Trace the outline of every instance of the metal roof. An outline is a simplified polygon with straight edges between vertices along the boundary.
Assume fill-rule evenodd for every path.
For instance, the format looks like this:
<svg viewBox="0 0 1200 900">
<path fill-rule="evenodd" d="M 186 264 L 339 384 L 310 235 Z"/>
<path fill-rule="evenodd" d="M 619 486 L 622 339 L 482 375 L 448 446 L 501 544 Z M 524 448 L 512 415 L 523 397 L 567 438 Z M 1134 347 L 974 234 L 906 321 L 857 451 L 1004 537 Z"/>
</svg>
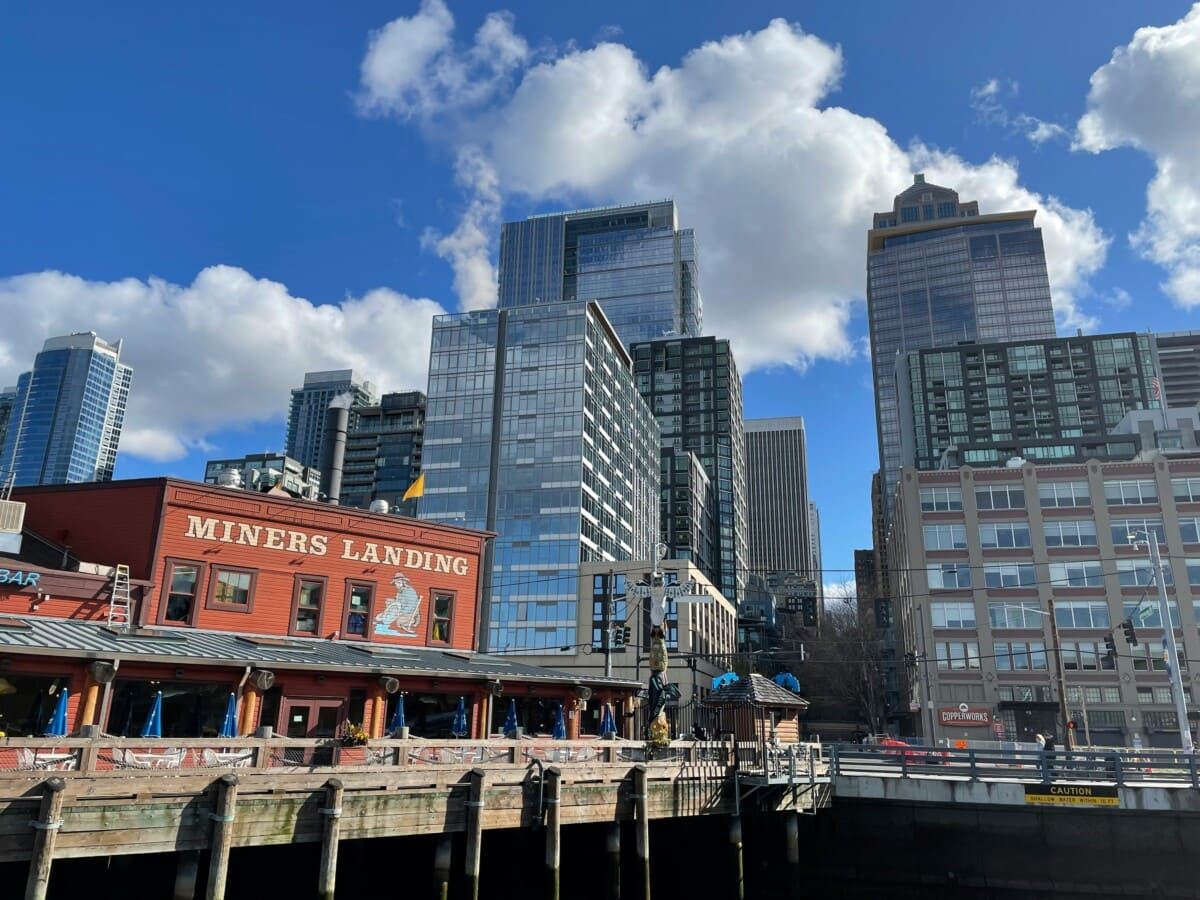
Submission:
<svg viewBox="0 0 1200 900">
<path fill-rule="evenodd" d="M 396 646 L 309 638 L 245 634 L 160 626 L 123 632 L 100 623 L 32 616 L 7 616 L 0 618 L 0 653 L 138 662 L 247 666 L 282 669 L 498 680 L 508 679 L 521 682 L 608 685 L 615 687 L 639 687 L 639 683 L 622 679 L 580 674 L 534 666 L 502 658 L 462 650 Z"/>
<path fill-rule="evenodd" d="M 769 679 L 759 674 L 750 674 L 749 676 L 723 686 L 712 692 L 705 700 L 704 704 L 715 704 L 751 702 L 771 707 L 796 707 L 803 709 L 809 707 L 809 702 L 781 687 Z"/>
</svg>

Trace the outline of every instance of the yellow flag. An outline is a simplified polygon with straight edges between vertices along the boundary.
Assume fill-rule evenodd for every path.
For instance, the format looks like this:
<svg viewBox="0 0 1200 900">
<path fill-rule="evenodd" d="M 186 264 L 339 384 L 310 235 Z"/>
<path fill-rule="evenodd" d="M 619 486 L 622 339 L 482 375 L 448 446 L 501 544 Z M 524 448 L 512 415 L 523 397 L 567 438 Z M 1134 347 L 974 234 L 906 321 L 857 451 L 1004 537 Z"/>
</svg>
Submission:
<svg viewBox="0 0 1200 900">
<path fill-rule="evenodd" d="M 423 471 L 407 490 L 403 496 L 403 502 L 413 498 L 419 498 L 423 496 L 424 488 L 424 473 Z"/>
</svg>

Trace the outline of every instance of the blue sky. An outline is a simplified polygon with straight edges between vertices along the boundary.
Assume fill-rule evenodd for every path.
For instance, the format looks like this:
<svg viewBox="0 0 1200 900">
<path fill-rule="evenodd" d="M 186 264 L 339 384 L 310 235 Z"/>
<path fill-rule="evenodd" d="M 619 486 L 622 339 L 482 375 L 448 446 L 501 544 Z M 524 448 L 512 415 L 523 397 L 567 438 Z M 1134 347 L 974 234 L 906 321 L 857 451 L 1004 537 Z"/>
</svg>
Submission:
<svg viewBox="0 0 1200 900">
<path fill-rule="evenodd" d="M 0 382 L 12 384 L 48 335 L 89 329 L 125 344 L 136 378 L 117 477 L 166 473 L 199 478 L 206 457 L 282 448 L 287 392 L 308 369 L 355 366 L 388 391 L 424 386 L 431 315 L 490 303 L 498 223 L 536 211 L 674 196 L 684 225 L 698 230 L 708 331 L 733 339 L 745 379 L 746 416 L 806 416 L 814 497 L 821 509 L 827 583 L 849 578 L 853 548 L 869 545 L 869 480 L 877 459 L 865 339 L 865 233 L 873 210 L 886 209 L 918 170 L 984 208 L 1037 206 L 1045 232 L 1060 330 L 1193 329 L 1200 287 L 1200 16 L 1182 2 L 1047 4 L 998 16 L 993 7 L 958 3 L 479 4 L 426 3 L 123 5 L 32 5 L 0 12 L 0 234 Z"/>
</svg>

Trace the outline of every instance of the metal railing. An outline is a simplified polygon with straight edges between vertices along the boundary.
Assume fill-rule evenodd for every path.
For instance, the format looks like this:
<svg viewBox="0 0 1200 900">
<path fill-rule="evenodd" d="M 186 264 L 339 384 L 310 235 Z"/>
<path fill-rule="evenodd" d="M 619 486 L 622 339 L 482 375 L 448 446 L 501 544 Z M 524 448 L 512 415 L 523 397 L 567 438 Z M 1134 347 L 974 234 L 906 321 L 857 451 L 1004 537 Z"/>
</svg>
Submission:
<svg viewBox="0 0 1200 900">
<path fill-rule="evenodd" d="M 826 747 L 829 771 L 832 776 L 916 777 L 964 780 L 1032 782 L 1090 782 L 1138 785 L 1174 785 L 1200 789 L 1200 755 L 1171 750 L 1126 749 L 1051 751 L 970 749 L 966 750 L 921 746 L 834 744 Z"/>
</svg>

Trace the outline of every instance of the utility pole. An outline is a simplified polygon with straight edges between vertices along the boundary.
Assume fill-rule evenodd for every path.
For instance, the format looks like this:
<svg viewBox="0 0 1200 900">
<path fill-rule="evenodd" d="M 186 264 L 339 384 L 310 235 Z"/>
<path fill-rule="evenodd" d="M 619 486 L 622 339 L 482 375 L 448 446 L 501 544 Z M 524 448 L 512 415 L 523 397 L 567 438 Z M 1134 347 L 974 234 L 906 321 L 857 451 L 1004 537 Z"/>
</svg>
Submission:
<svg viewBox="0 0 1200 900">
<path fill-rule="evenodd" d="M 929 730 L 928 737 L 930 746 L 934 746 L 935 736 L 935 722 L 933 701 L 928 668 L 929 658 L 927 649 L 923 608 L 919 603 L 916 608 L 920 627 L 922 672 L 925 689 L 923 699 L 923 705 L 928 709 L 929 717 Z"/>
<path fill-rule="evenodd" d="M 1182 675 L 1179 664 L 1179 658 L 1162 569 L 1162 564 L 1156 535 L 1150 532 L 1147 536 L 1155 581 L 1158 587 L 1160 614 L 1163 626 L 1163 643 L 1168 659 L 1169 673 L 1177 714 L 1183 752 L 1190 754 L 1194 752 L 1194 748 L 1187 713 L 1186 697 L 1182 682 Z"/>
<path fill-rule="evenodd" d="M 1064 748 L 1068 750 L 1075 748 L 1074 734 L 1070 726 L 1071 721 L 1068 707 L 1065 686 L 1065 671 L 1053 599 L 1051 595 L 1048 599 L 1048 614 L 1050 626 L 1053 653 L 1055 658 L 1055 666 L 1059 703 L 1059 709 L 1063 727 L 1062 742 Z M 1086 687 L 1081 685 L 1081 692 Z"/>
<path fill-rule="evenodd" d="M 604 656 L 604 677 L 612 677 L 612 663 L 614 616 L 615 601 L 614 596 L 614 582 L 615 576 L 614 571 L 610 567 L 607 579 L 607 596 L 604 606 L 602 644 Z"/>
</svg>

